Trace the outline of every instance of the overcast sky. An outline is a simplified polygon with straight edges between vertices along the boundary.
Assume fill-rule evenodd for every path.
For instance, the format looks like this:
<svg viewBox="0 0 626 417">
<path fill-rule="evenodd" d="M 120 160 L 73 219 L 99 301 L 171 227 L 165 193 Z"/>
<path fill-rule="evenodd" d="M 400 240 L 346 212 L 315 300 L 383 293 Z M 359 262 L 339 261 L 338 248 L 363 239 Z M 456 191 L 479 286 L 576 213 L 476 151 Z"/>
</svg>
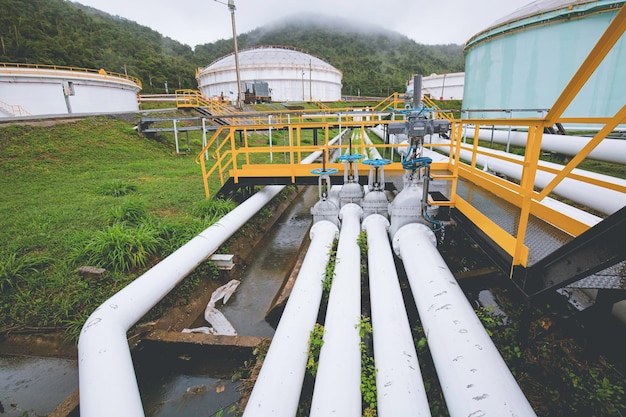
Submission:
<svg viewBox="0 0 626 417">
<path fill-rule="evenodd" d="M 432 44 L 464 43 L 475 34 L 487 28 L 495 21 L 532 2 L 532 0 L 325 0 L 235 0 L 236 10 L 235 14 L 237 33 L 241 34 L 273 22 L 283 20 L 291 16 L 309 13 L 340 17 L 364 25 L 374 24 L 405 35 L 419 43 Z M 210 43 L 220 39 L 232 39 L 232 31 L 230 14 L 225 0 L 221 4 L 213 0 L 73 0 L 114 15 L 120 16 L 156 30 L 163 35 L 193 47 L 199 44 Z"/>
</svg>

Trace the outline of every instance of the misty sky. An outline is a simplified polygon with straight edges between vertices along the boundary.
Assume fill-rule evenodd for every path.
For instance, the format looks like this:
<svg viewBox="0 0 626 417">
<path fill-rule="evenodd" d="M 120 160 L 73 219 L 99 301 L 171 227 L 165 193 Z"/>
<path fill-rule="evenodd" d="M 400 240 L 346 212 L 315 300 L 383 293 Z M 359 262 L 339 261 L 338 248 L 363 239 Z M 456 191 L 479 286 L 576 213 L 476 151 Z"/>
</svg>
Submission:
<svg viewBox="0 0 626 417">
<path fill-rule="evenodd" d="M 464 43 L 475 34 L 487 28 L 495 21 L 532 2 L 527 0 L 366 0 L 235 0 L 236 10 L 235 14 L 237 33 L 241 34 L 273 22 L 283 20 L 291 16 L 311 13 L 338 17 L 350 20 L 359 25 L 377 25 L 405 35 L 419 43 L 432 44 Z M 191 46 L 232 38 L 232 26 L 227 1 L 203 0 L 72 0 L 114 15 L 120 16 L 151 28 L 168 37 Z"/>
</svg>

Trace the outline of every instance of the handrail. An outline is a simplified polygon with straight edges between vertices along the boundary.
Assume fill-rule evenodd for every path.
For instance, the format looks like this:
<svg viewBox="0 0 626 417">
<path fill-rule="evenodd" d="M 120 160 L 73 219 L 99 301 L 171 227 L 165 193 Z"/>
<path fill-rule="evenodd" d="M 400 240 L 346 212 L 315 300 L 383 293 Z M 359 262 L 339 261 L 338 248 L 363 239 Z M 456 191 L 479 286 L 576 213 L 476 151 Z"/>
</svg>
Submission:
<svg viewBox="0 0 626 417">
<path fill-rule="evenodd" d="M 583 157 L 577 158 L 563 170 L 539 164 L 539 139 L 543 131 L 541 127 L 545 120 L 540 118 L 522 118 L 518 119 L 456 119 L 452 121 L 450 140 L 448 145 L 450 157 L 447 162 L 433 162 L 431 169 L 437 177 L 453 182 L 449 205 L 458 209 L 476 224 L 486 224 L 483 231 L 513 257 L 513 265 L 527 265 L 528 249 L 524 243 L 523 237 L 530 215 L 537 216 L 575 236 L 585 231 L 589 226 L 543 204 L 542 200 L 557 184 L 566 179 L 626 194 L 626 186 L 600 178 L 586 176 L 573 169 Z M 338 127 L 362 130 L 393 122 L 386 120 L 367 120 L 359 114 L 337 120 L 321 122 L 298 121 L 290 124 L 277 118 L 276 122 L 245 125 L 224 126 L 218 129 L 195 160 L 202 168 L 206 198 L 210 196 L 209 179 L 218 175 L 222 186 L 227 178 L 233 178 L 236 184 L 243 177 L 293 177 L 310 175 L 310 169 L 302 170 L 295 166 L 307 153 L 322 150 L 328 155 L 335 149 L 348 149 L 348 143 L 329 145 L 327 132 L 318 145 L 306 144 L 301 133 L 312 128 L 326 131 Z M 520 208 L 521 213 L 517 236 L 513 236 L 495 223 L 491 222 L 456 193 L 456 180 L 464 178 L 501 197 Z M 464 132 L 469 124 L 477 131 L 482 126 L 513 126 L 525 128 L 528 132 L 526 153 L 521 161 L 519 156 L 486 150 L 478 147 L 478 139 L 464 144 Z M 484 171 L 476 158 L 482 155 L 519 167 L 522 173 L 519 183 L 506 180 Z M 284 130 L 285 143 L 281 145 L 253 145 L 250 137 L 260 130 L 266 136 L 271 126 L 272 132 Z M 547 192 L 535 191 L 534 177 L 536 172 L 544 172 L 554 176 Z M 605 138 L 613 125 L 609 124 L 590 143 L 582 154 L 586 156 L 589 151 Z M 387 172 L 403 172 L 402 163 L 394 162 L 385 167 Z M 397 144 L 379 144 L 371 145 L 381 152 L 398 147 Z M 616 124 L 624 119 L 623 110 L 608 120 Z M 215 162 L 207 165 L 205 157 L 210 148 Z M 470 159 L 465 163 L 460 156 L 462 151 L 471 152 Z M 281 155 L 280 161 L 269 162 L 268 154 Z M 437 143 L 430 144 L 426 138 L 425 148 L 442 147 Z M 327 161 L 326 167 L 335 167 L 341 169 L 341 165 Z M 241 144 L 236 138 L 236 132 L 241 132 Z M 588 123 L 588 119 L 578 118 L 579 123 Z M 219 137 L 220 145 L 213 151 L 214 145 Z"/>
<path fill-rule="evenodd" d="M 102 69 L 97 70 L 77 67 L 53 65 L 41 64 L 4 63 L 0 63 L 0 70 L 4 69 L 11 74 L 11 70 L 16 69 L 30 70 L 36 73 L 46 71 L 68 71 L 78 77 L 85 75 L 92 77 L 107 77 L 109 76 L 117 78 L 122 78 L 132 82 L 142 88 L 142 83 L 140 79 L 130 75 L 113 72 Z M 29 71 L 19 71 L 20 74 L 29 73 Z"/>
<path fill-rule="evenodd" d="M 382 111 L 386 110 L 390 107 L 396 110 L 400 109 L 404 107 L 404 101 L 400 99 L 399 93 L 395 92 L 389 96 L 378 103 L 373 109 L 375 111 Z"/>
<path fill-rule="evenodd" d="M 452 113 L 439 111 L 441 110 L 439 107 L 433 100 L 426 96 L 423 96 L 422 101 L 423 103 L 432 108 L 435 110 L 435 117 L 438 119 L 446 120 L 450 121 L 454 118 Z"/>
</svg>

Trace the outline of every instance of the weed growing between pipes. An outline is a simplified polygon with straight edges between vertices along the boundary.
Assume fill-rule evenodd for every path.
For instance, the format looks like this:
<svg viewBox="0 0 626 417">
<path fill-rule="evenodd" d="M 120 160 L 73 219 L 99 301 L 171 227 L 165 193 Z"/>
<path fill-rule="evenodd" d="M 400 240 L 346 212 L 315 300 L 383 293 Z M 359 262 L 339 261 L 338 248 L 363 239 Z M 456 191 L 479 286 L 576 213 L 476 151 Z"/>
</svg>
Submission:
<svg viewBox="0 0 626 417">
<path fill-rule="evenodd" d="M 375 417 L 377 414 L 377 400 L 376 377 L 377 370 L 375 366 L 373 342 L 373 328 L 371 322 L 371 308 L 369 292 L 369 276 L 367 252 L 368 252 L 367 237 L 367 232 L 362 229 L 357 238 L 357 244 L 359 248 L 360 254 L 361 290 L 361 310 L 362 314 L 361 319 L 358 325 L 359 335 L 361 339 L 360 345 L 361 357 L 361 382 L 360 386 L 362 397 L 362 403 L 363 417 Z"/>
<path fill-rule="evenodd" d="M 361 358 L 361 382 L 360 387 L 362 395 L 363 407 L 363 417 L 373 417 L 377 415 L 377 398 L 376 377 L 377 371 L 374 360 L 372 338 L 373 330 L 371 322 L 369 317 L 362 316 L 358 327 L 361 340 L 360 344 Z"/>
<path fill-rule="evenodd" d="M 427 341 L 422 325 L 419 323 L 413 329 L 414 340 L 419 361 L 420 368 L 429 405 L 432 416 L 445 417 L 449 417 L 449 414 L 433 361 Z"/>
<path fill-rule="evenodd" d="M 324 342 L 323 340 L 324 332 L 324 326 L 318 323 L 316 323 L 313 330 L 311 331 L 309 340 L 308 357 L 306 368 L 313 378 L 315 377 L 318 369 L 320 352 Z"/>
<path fill-rule="evenodd" d="M 333 242 L 332 246 L 329 250 L 330 252 L 330 256 L 329 261 L 326 266 L 324 277 L 322 281 L 323 295 L 323 301 L 327 303 L 333 279 L 335 275 L 335 266 L 337 251 L 338 242 L 338 238 L 335 238 Z"/>
</svg>

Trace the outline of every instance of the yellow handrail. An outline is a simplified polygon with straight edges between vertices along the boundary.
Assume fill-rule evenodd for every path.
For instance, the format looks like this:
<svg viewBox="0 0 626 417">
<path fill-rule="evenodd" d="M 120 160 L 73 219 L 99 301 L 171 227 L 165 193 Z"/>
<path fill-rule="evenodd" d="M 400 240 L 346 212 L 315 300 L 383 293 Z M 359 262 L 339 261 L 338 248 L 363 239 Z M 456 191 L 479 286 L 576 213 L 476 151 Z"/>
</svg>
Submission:
<svg viewBox="0 0 626 417">
<path fill-rule="evenodd" d="M 569 165 L 566 173 L 539 165 L 540 141 L 545 120 L 540 118 L 520 119 L 461 119 L 452 121 L 450 142 L 448 154 L 453 155 L 447 162 L 432 163 L 431 170 L 438 179 L 451 181 L 450 202 L 445 204 L 458 209 L 483 230 L 492 240 L 503 248 L 513 259 L 512 265 L 526 265 L 528 260 L 528 248 L 523 242 L 530 215 L 536 216 L 560 228 L 573 236 L 577 236 L 590 227 L 541 203 L 546 194 L 534 191 L 534 178 L 537 171 L 549 172 L 555 175 L 554 185 L 565 177 L 626 193 L 626 187 L 609 182 L 572 173 Z M 270 125 L 274 132 L 285 130 L 285 143 L 281 145 L 253 145 L 248 136 L 262 130 L 266 138 L 269 127 L 266 122 L 246 125 L 226 126 L 219 128 L 195 160 L 202 168 L 206 198 L 210 197 L 209 178 L 218 174 L 222 186 L 228 178 L 233 178 L 236 184 L 242 177 L 279 177 L 292 178 L 309 175 L 312 168 L 321 168 L 322 164 L 311 164 L 304 168 L 298 165 L 301 159 L 311 152 L 322 150 L 329 156 L 334 149 L 347 149 L 349 144 L 328 145 L 331 129 L 344 128 L 365 130 L 377 125 L 392 123 L 392 121 L 367 120 L 362 117 L 355 116 L 349 119 L 315 122 L 288 123 L 277 120 Z M 517 206 L 521 211 L 517 232 L 514 236 L 492 221 L 456 193 L 457 180 L 461 178 L 467 180 Z M 481 124 L 486 125 L 526 127 L 528 134 L 526 151 L 522 161 L 499 153 L 478 149 L 478 139 L 469 144 L 463 142 L 463 132 L 471 124 L 477 138 Z M 523 173 L 519 184 L 498 177 L 484 171 L 476 162 L 477 154 L 485 154 L 493 158 L 520 165 Z M 325 131 L 324 137 L 317 146 L 305 143 L 301 132 L 315 128 Z M 395 162 L 385 167 L 388 172 L 404 172 L 401 163 Z M 460 159 L 461 149 L 472 152 L 472 160 L 466 163 Z M 610 130 L 610 126 L 594 137 L 594 144 L 599 143 Z M 382 152 L 398 145 L 374 144 L 375 148 Z M 616 123 L 624 119 L 624 108 L 615 117 L 608 119 Z M 328 161 L 326 166 L 341 169 L 342 165 Z M 207 166 L 209 149 L 215 164 Z M 242 141 L 235 140 L 237 132 L 242 132 Z M 587 124 L 589 119 L 579 118 L 578 123 Z M 359 165 L 363 172 L 367 171 L 367 165 Z M 274 155 L 274 161 L 269 163 L 270 155 Z M 219 137 L 220 146 L 214 146 Z M 426 147 L 443 146 L 426 144 Z"/>
<path fill-rule="evenodd" d="M 450 121 L 454 118 L 452 114 L 452 113 L 445 112 L 441 112 L 439 107 L 433 100 L 426 96 L 423 96 L 422 101 L 424 104 L 431 108 L 435 110 L 435 117 L 438 119 L 446 120 Z"/>
<path fill-rule="evenodd" d="M 375 111 L 384 111 L 391 108 L 396 110 L 404 108 L 404 100 L 400 99 L 400 94 L 396 92 L 394 93 L 377 104 L 373 109 Z"/>
</svg>

